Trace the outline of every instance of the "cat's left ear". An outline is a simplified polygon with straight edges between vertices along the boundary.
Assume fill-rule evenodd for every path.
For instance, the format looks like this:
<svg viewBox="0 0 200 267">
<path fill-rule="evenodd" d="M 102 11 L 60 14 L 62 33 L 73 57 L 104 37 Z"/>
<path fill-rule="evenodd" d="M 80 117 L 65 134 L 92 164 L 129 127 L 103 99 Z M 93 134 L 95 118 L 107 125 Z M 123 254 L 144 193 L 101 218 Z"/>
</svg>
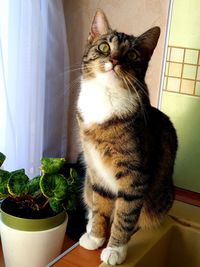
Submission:
<svg viewBox="0 0 200 267">
<path fill-rule="evenodd" d="M 137 41 L 142 48 L 143 49 L 146 51 L 146 54 L 148 58 L 148 60 L 150 59 L 157 44 L 160 34 L 160 28 L 156 26 L 150 29 L 144 33 L 140 36 L 139 37 Z"/>
<path fill-rule="evenodd" d="M 107 19 L 103 11 L 99 9 L 98 9 L 95 15 L 91 26 L 91 30 L 89 34 L 88 41 L 92 43 L 93 41 L 101 35 L 105 34 L 109 32 L 111 28 L 110 27 Z"/>
</svg>

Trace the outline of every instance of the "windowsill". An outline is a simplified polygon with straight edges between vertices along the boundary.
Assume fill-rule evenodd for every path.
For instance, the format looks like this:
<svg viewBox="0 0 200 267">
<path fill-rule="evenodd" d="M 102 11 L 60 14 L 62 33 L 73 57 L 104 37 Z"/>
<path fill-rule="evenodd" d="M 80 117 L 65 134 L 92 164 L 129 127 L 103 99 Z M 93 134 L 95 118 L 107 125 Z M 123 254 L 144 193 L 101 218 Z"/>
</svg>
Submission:
<svg viewBox="0 0 200 267">
<path fill-rule="evenodd" d="M 162 262 L 162 256 L 170 251 L 170 246 L 168 242 L 174 242 L 171 238 L 171 233 L 174 229 L 181 229 L 184 237 L 187 236 L 190 231 L 196 231 L 192 238 L 188 240 L 189 243 L 194 241 L 191 240 L 200 237 L 200 218 L 199 207 L 192 206 L 176 200 L 170 212 L 168 217 L 162 226 L 157 229 L 150 231 L 139 231 L 134 234 L 134 238 L 131 239 L 129 243 L 129 250 L 127 258 L 126 263 L 119 266 L 132 266 L 145 267 L 148 261 L 150 265 L 155 267 L 154 258 L 157 260 L 157 258 Z M 96 267 L 100 265 L 102 267 L 107 267 L 110 266 L 100 262 L 100 258 L 102 248 L 94 251 L 89 251 L 81 247 L 77 243 L 74 249 L 70 250 L 61 258 L 56 262 L 48 266 L 57 267 L 71 267 L 76 266 L 83 267 L 88 266 L 92 267 Z M 153 257 L 153 254 L 157 255 L 157 251 L 160 256 L 159 257 Z M 155 265 L 157 266 L 163 266 L 162 265 Z M 179 258 L 178 261 L 182 261 Z M 179 235 L 179 230 L 177 232 Z M 152 264 L 149 262 L 152 261 Z M 187 237 L 186 240 L 187 243 Z"/>
</svg>

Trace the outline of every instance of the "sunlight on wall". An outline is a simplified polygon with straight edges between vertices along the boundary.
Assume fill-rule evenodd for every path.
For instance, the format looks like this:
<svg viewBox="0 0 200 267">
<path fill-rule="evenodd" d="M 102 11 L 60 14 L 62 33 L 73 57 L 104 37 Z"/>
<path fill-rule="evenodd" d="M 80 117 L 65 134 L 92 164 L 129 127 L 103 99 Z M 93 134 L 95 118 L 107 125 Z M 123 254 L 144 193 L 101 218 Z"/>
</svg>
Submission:
<svg viewBox="0 0 200 267">
<path fill-rule="evenodd" d="M 173 3 L 173 9 L 171 23 L 169 39 L 169 45 L 198 49 L 200 49 L 200 14 L 200 4 L 199 0 L 174 0 Z"/>
</svg>

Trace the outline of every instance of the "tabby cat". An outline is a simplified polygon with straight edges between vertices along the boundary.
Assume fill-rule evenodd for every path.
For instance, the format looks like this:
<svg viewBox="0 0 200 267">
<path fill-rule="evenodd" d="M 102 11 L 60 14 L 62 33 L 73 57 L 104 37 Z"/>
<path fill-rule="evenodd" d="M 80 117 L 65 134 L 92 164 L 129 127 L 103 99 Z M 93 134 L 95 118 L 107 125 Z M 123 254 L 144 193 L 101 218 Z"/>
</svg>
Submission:
<svg viewBox="0 0 200 267">
<path fill-rule="evenodd" d="M 108 225 L 112 222 L 110 237 L 106 248 L 102 249 L 101 260 L 112 265 L 120 264 L 125 260 L 127 252 L 127 244 L 132 234 L 139 228 L 150 228 L 159 225 L 172 205 L 174 196 L 172 177 L 173 169 L 177 147 L 177 141 L 175 129 L 167 116 L 157 109 L 151 106 L 147 87 L 144 80 L 149 61 L 156 46 L 160 33 L 159 27 L 154 27 L 137 37 L 112 30 L 104 13 L 98 9 L 94 18 L 85 51 L 83 56 L 81 86 L 77 104 L 77 115 L 80 131 L 80 137 L 87 169 L 84 190 L 84 201 L 88 210 L 88 222 L 85 233 L 80 239 L 80 246 L 93 251 L 105 243 Z"/>
</svg>

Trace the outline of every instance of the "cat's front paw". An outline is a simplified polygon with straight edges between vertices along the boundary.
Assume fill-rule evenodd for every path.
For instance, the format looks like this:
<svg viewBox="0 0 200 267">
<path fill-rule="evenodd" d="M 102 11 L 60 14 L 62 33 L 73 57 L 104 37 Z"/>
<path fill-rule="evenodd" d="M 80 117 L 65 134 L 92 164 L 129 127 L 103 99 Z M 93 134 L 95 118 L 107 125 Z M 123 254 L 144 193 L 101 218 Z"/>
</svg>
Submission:
<svg viewBox="0 0 200 267">
<path fill-rule="evenodd" d="M 81 246 L 89 250 L 94 250 L 102 246 L 105 241 L 105 238 L 97 238 L 87 233 L 86 233 L 84 234 L 83 234 L 79 240 L 79 242 L 80 246 Z"/>
<path fill-rule="evenodd" d="M 106 248 L 102 250 L 101 256 L 101 260 L 107 264 L 114 265 L 121 264 L 125 260 L 127 253 L 127 246 L 125 245 L 126 246 L 116 247 L 106 247 Z"/>
</svg>

